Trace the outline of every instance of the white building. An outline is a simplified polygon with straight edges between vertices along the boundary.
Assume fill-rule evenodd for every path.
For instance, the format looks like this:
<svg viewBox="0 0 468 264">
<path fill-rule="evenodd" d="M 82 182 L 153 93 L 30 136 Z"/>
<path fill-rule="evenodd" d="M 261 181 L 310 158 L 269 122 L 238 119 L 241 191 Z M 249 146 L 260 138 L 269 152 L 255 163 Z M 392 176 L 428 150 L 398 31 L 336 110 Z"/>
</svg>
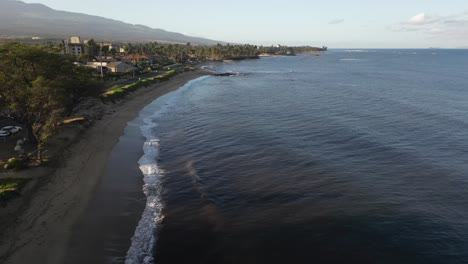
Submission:
<svg viewBox="0 0 468 264">
<path fill-rule="evenodd" d="M 70 38 L 70 42 L 65 42 L 65 47 L 66 53 L 75 57 L 79 57 L 81 55 L 86 53 L 85 48 L 85 46 L 81 41 L 79 37 L 78 37 L 75 36 Z"/>
<path fill-rule="evenodd" d="M 69 43 L 67 49 L 68 49 L 67 53 L 73 56 L 78 57 L 83 54 L 85 53 L 85 48 L 84 44 L 79 44 Z"/>
<path fill-rule="evenodd" d="M 74 36 L 70 38 L 70 43 L 73 44 L 81 44 L 81 40 L 80 37 L 76 36 Z"/>
</svg>

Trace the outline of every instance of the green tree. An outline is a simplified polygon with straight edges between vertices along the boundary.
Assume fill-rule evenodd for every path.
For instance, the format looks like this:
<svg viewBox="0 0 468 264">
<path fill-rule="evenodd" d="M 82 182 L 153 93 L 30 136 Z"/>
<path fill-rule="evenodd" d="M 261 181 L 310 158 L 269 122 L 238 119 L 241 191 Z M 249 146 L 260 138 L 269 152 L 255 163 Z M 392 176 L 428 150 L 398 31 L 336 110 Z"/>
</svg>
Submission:
<svg viewBox="0 0 468 264">
<path fill-rule="evenodd" d="M 86 44 L 89 48 L 89 53 L 91 56 L 95 56 L 99 55 L 99 47 L 95 40 L 93 39 L 89 39 L 91 40 L 88 40 Z"/>
<path fill-rule="evenodd" d="M 70 111 L 78 99 L 96 87 L 90 71 L 84 68 L 75 66 L 70 60 L 44 46 L 29 46 L 16 43 L 8 43 L 0 47 L 0 116 L 9 116 L 21 123 L 28 132 L 28 136 L 38 146 L 38 159 L 42 162 L 42 155 L 41 148 L 57 127 L 58 122 L 63 115 Z"/>
<path fill-rule="evenodd" d="M 77 60 L 81 62 L 86 62 L 91 60 L 90 56 L 87 54 L 82 54 L 78 56 Z"/>
<path fill-rule="evenodd" d="M 113 57 L 115 57 L 117 54 L 117 50 L 115 48 L 111 48 L 113 49 L 110 49 L 108 53 Z"/>
<path fill-rule="evenodd" d="M 101 47 L 101 53 L 103 56 L 107 56 L 109 54 L 110 48 L 108 45 L 105 45 Z"/>
</svg>

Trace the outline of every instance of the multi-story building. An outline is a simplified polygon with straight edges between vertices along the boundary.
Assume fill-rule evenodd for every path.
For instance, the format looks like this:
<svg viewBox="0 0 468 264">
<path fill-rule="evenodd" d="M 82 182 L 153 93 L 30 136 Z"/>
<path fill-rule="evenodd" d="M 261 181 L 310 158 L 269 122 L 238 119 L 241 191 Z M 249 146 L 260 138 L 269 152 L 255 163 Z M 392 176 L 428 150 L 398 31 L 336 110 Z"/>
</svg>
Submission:
<svg viewBox="0 0 468 264">
<path fill-rule="evenodd" d="M 71 56 L 78 57 L 83 54 L 86 54 L 85 44 L 80 41 L 82 40 L 78 37 L 76 36 L 72 36 L 74 37 L 71 37 L 69 42 L 67 41 L 65 41 L 65 50 L 66 54 L 73 55 Z"/>
</svg>

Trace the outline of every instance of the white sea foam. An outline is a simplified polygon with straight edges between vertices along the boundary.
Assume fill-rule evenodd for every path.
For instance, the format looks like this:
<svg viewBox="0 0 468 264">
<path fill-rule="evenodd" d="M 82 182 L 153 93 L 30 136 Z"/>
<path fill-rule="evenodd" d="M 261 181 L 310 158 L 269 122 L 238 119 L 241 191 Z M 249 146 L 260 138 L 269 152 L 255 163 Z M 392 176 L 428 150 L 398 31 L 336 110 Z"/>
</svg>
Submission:
<svg viewBox="0 0 468 264">
<path fill-rule="evenodd" d="M 345 50 L 345 52 L 358 53 L 368 52 L 368 50 L 359 50 L 355 49 L 357 50 Z"/>
<path fill-rule="evenodd" d="M 155 135 L 154 130 L 158 125 L 157 119 L 176 105 L 177 100 L 183 92 L 187 90 L 196 82 L 209 77 L 205 76 L 189 82 L 179 89 L 161 97 L 156 100 L 141 111 L 139 115 L 147 115 L 144 113 L 153 112 L 150 116 L 143 118 L 144 123 L 141 127 L 142 134 L 147 139 L 143 146 L 144 155 L 139 160 L 140 169 L 144 176 L 144 182 L 143 191 L 147 198 L 145 210 L 144 211 L 131 241 L 131 245 L 127 253 L 125 264 L 151 264 L 155 261 L 153 255 L 157 240 L 157 234 L 158 226 L 164 218 L 162 213 L 163 205 L 161 198 L 161 187 L 160 180 L 164 173 L 159 167 L 157 163 L 157 158 L 159 154 L 159 138 Z"/>
</svg>

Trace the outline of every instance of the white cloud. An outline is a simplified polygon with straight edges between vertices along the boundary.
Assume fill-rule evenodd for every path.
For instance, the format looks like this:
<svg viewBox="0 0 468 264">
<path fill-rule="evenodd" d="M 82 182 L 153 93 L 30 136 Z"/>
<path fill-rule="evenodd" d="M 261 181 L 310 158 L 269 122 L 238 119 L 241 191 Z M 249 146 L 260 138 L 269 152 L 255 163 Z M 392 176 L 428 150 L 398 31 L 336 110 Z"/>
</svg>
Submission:
<svg viewBox="0 0 468 264">
<path fill-rule="evenodd" d="M 414 16 L 409 19 L 408 22 L 410 24 L 416 25 L 423 24 L 425 21 L 425 13 L 421 13 L 419 14 Z"/>
<path fill-rule="evenodd" d="M 344 19 L 334 19 L 332 20 L 327 24 L 329 24 L 334 25 L 343 23 L 344 21 Z"/>
<path fill-rule="evenodd" d="M 444 20 L 443 23 L 449 25 L 453 25 L 464 26 L 468 27 L 468 19 L 447 19 L 449 20 Z"/>
<path fill-rule="evenodd" d="M 411 17 L 407 20 L 387 27 L 388 30 L 395 32 L 411 32 L 436 37 L 444 37 L 450 39 L 462 39 L 468 41 L 468 11 L 460 12 L 460 13 L 442 16 L 438 15 L 429 15 L 423 12 Z"/>
<path fill-rule="evenodd" d="M 420 31 L 420 28 L 411 27 L 407 27 L 399 25 L 395 25 L 391 26 L 388 26 L 387 29 L 394 32 L 415 32 Z"/>
<path fill-rule="evenodd" d="M 418 25 L 424 25 L 436 23 L 440 21 L 441 19 L 441 17 L 437 16 L 426 15 L 425 13 L 421 13 L 412 17 L 405 23 L 403 24 Z"/>
</svg>

